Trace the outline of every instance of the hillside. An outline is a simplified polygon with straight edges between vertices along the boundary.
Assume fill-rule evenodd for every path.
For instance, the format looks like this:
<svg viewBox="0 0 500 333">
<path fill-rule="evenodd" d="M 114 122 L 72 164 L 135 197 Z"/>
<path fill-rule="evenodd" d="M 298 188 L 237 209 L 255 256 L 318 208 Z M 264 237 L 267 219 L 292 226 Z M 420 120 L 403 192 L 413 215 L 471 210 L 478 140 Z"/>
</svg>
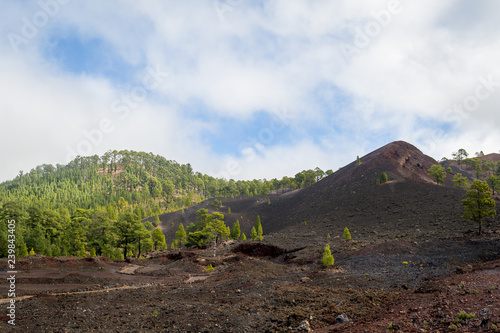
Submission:
<svg viewBox="0 0 500 333">
<path fill-rule="evenodd" d="M 177 211 L 193 205 L 207 198 L 219 196 L 224 197 L 266 195 L 270 190 L 281 191 L 310 186 L 332 171 L 324 172 L 318 168 L 299 172 L 293 178 L 285 176 L 281 179 L 242 181 L 219 179 L 193 171 L 190 164 L 182 165 L 158 155 L 124 150 L 108 152 L 102 156 L 78 157 L 66 165 L 42 165 L 25 174 L 21 172 L 14 180 L 0 184 L 0 220 L 14 219 L 17 223 L 17 241 L 20 248 L 19 256 L 26 256 L 31 249 L 36 253 L 52 256 L 68 254 L 82 256 L 93 252 L 115 259 L 144 251 L 150 251 L 158 245 L 153 239 L 153 232 L 158 222 L 158 215 L 165 212 Z M 6 223 L 0 223 L 0 258 L 8 255 L 7 241 L 8 232 Z M 150 218 L 151 223 L 140 223 L 146 218 Z"/>
<path fill-rule="evenodd" d="M 15 324 L 24 332 L 86 331 L 246 332 L 388 332 L 424 332 L 429 331 L 494 332 L 500 324 L 500 228 L 498 217 L 485 220 L 484 233 L 478 236 L 472 223 L 464 220 L 461 202 L 466 190 L 454 187 L 450 179 L 457 170 L 448 171 L 445 184 L 437 185 L 427 176 L 427 169 L 436 162 L 408 143 L 398 141 L 389 144 L 361 158 L 361 164 L 354 162 L 305 188 L 258 196 L 219 197 L 223 205 L 213 205 L 213 198 L 182 210 L 159 215 L 170 249 L 144 250 L 148 242 L 143 242 L 142 259 L 136 255 L 124 260 L 109 260 L 107 243 L 116 247 L 110 257 L 118 258 L 122 247 L 137 248 L 125 243 L 123 237 L 144 237 L 142 226 L 152 223 L 142 223 L 126 208 L 112 222 L 100 211 L 79 210 L 69 219 L 71 228 L 65 229 L 60 244 L 57 235 L 55 244 L 75 250 L 83 244 L 74 242 L 83 226 L 92 234 L 102 235 L 86 245 L 103 250 L 103 256 L 94 257 L 56 256 L 31 255 L 17 260 L 18 276 L 16 311 L 20 314 Z M 247 236 L 258 214 L 261 218 L 265 236 L 263 241 L 230 240 L 219 243 L 215 257 L 211 247 L 171 249 L 170 244 L 180 223 L 186 226 L 196 221 L 196 211 L 201 208 L 223 213 L 228 226 L 238 219 Z M 334 266 L 324 267 L 321 263 L 324 246 L 328 243 L 334 258 Z M 46 226 L 48 219 L 33 219 L 37 212 L 32 210 L 27 225 L 37 221 Z M 376 185 L 382 170 L 388 174 L 388 182 Z M 0 284 L 7 288 L 7 271 L 0 271 Z M 344 227 L 351 229 L 351 241 L 342 240 Z M 4 213 L 16 212 L 11 205 L 3 205 Z M 6 327 L 7 316 L 3 315 L 0 330 Z M 113 224 L 118 230 L 118 234 L 112 234 Z"/>
<path fill-rule="evenodd" d="M 405 237 L 409 234 L 409 228 L 418 230 L 425 227 L 428 232 L 410 236 L 416 240 L 426 239 L 439 234 L 446 230 L 450 236 L 474 229 L 471 224 L 463 222 L 462 216 L 463 212 L 461 201 L 464 197 L 466 191 L 452 187 L 452 175 L 449 171 L 444 185 L 436 185 L 427 174 L 427 169 L 437 162 L 410 144 L 399 141 L 388 144 L 361 158 L 361 164 L 352 162 L 334 173 L 309 187 L 280 195 L 270 195 L 259 198 L 221 198 L 223 205 L 219 210 L 226 215 L 226 223 L 231 226 L 238 218 L 243 230 L 247 235 L 255 222 L 256 216 L 260 215 L 265 234 L 270 235 L 273 240 L 290 244 L 289 240 L 293 238 L 293 244 L 301 245 L 325 239 L 327 234 L 341 235 L 344 228 L 348 227 L 357 239 L 371 239 L 376 225 L 377 235 Z M 195 212 L 201 208 L 214 209 L 210 206 L 211 200 L 179 212 L 159 216 L 168 240 L 172 239 L 178 224 L 182 222 L 185 226 L 195 221 Z M 376 186 L 376 181 L 383 170 L 388 174 L 389 182 Z M 231 214 L 227 214 L 227 207 L 231 207 Z"/>
<path fill-rule="evenodd" d="M 250 196 L 267 193 L 272 190 L 306 187 L 332 172 L 324 172 L 318 168 L 299 172 L 293 177 L 283 177 L 283 179 L 242 181 L 228 180 L 214 177 L 194 171 L 190 164 L 180 164 L 161 156 L 149 153 L 124 150 L 120 151 L 109 151 L 101 156 L 78 157 L 66 165 L 57 165 L 45 164 L 38 166 L 27 173 L 21 171 L 15 179 L 0 184 L 0 203 L 15 202 L 19 205 L 26 208 L 34 206 L 40 209 L 67 209 L 70 215 L 78 209 L 94 209 L 102 207 L 110 207 L 117 213 L 120 197 L 132 206 L 137 205 L 143 212 L 140 218 L 149 217 L 167 211 L 172 211 L 189 206 L 206 198 L 229 197 L 240 195 Z M 148 207 L 152 212 L 147 213 Z"/>
</svg>

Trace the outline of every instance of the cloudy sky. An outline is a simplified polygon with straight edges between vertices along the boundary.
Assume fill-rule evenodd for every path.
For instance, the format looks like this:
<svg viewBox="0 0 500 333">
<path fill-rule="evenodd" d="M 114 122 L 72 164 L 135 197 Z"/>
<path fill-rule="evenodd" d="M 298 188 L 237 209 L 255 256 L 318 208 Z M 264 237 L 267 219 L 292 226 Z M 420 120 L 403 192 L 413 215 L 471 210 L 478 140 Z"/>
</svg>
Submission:
<svg viewBox="0 0 500 333">
<path fill-rule="evenodd" d="M 323 0 L 284 0 L 266 1 L 244 0 L 122 1 L 72 0 L 11 1 L 1 0 L 0 38 L 0 181 L 14 178 L 21 169 L 26 172 L 40 164 L 65 164 L 78 155 L 102 154 L 108 150 L 123 149 L 151 152 L 182 163 L 190 163 L 196 171 L 232 179 L 277 178 L 311 168 L 336 169 L 393 140 L 406 140 L 437 160 L 463 147 L 472 154 L 477 151 L 496 152 L 500 149 L 500 24 L 498 20 L 500 2 L 496 1 Z"/>
</svg>

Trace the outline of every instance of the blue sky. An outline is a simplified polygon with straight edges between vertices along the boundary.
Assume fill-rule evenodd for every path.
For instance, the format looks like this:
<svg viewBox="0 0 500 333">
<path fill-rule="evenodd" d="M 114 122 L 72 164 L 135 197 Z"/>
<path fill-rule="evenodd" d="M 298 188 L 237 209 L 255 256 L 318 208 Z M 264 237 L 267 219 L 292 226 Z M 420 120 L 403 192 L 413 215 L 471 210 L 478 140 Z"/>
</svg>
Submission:
<svg viewBox="0 0 500 333">
<path fill-rule="evenodd" d="M 183 163 L 191 163 L 194 169 L 211 175 L 237 179 L 278 178 L 309 168 L 336 169 L 393 140 L 406 140 L 437 160 L 463 147 L 469 151 L 499 152 L 500 70 L 497 65 L 500 54 L 500 26 L 496 17 L 500 4 L 492 0 L 473 3 L 458 0 L 432 1 L 314 1 L 282 0 L 259 2 L 243 0 L 117 2 L 44 0 L 6 3 L 0 17 L 0 80 L 1 140 L 8 143 L 1 146 L 0 181 L 14 178 L 20 169 L 26 171 L 43 163 L 64 164 L 76 155 L 102 154 L 111 149 L 129 149 L 152 152 Z"/>
</svg>

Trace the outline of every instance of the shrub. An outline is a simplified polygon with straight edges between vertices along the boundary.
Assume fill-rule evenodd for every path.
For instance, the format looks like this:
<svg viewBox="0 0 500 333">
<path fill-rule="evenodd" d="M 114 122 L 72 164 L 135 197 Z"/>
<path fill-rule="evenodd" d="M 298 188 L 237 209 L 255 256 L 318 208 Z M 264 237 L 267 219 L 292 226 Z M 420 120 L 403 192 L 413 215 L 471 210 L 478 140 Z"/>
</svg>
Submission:
<svg viewBox="0 0 500 333">
<path fill-rule="evenodd" d="M 334 264 L 334 259 L 331 253 L 330 247 L 329 244 L 326 244 L 324 248 L 323 255 L 322 263 L 325 268 Z"/>
<path fill-rule="evenodd" d="M 463 311 L 460 311 L 457 315 L 457 323 L 459 323 L 465 320 L 466 320 L 470 319 L 475 318 L 475 313 L 471 313 L 469 314 Z"/>
<path fill-rule="evenodd" d="M 346 227 L 345 227 L 343 235 L 343 239 L 347 241 L 350 240 L 351 240 L 351 235 L 349 229 Z"/>
<path fill-rule="evenodd" d="M 386 173 L 383 170 L 380 175 L 379 180 L 381 184 L 384 183 L 388 181 L 388 177 Z"/>
</svg>

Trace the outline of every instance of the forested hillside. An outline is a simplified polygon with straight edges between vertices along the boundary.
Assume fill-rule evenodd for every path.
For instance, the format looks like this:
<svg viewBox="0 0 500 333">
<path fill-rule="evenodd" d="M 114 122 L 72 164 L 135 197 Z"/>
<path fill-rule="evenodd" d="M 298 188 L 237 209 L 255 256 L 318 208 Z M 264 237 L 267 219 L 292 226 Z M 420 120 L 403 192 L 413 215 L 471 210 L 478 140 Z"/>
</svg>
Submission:
<svg viewBox="0 0 500 333">
<path fill-rule="evenodd" d="M 101 156 L 78 157 L 66 165 L 56 165 L 44 164 L 33 169 L 28 173 L 20 172 L 14 180 L 0 184 L 0 256 L 6 256 L 8 252 L 7 242 L 8 238 L 7 220 L 16 220 L 16 245 L 22 256 L 32 249 L 36 253 L 51 255 L 85 255 L 93 252 L 115 258 L 120 258 L 125 250 L 138 253 L 165 246 L 161 232 L 154 227 L 160 221 L 141 223 L 143 219 L 171 211 L 179 210 L 209 198 L 220 197 L 232 197 L 240 195 L 266 195 L 270 190 L 293 189 L 309 186 L 332 172 L 319 169 L 302 171 L 291 177 L 269 180 L 239 181 L 220 179 L 193 171 L 191 164 L 180 164 L 155 154 L 125 150 L 121 151 L 110 151 Z"/>
</svg>

